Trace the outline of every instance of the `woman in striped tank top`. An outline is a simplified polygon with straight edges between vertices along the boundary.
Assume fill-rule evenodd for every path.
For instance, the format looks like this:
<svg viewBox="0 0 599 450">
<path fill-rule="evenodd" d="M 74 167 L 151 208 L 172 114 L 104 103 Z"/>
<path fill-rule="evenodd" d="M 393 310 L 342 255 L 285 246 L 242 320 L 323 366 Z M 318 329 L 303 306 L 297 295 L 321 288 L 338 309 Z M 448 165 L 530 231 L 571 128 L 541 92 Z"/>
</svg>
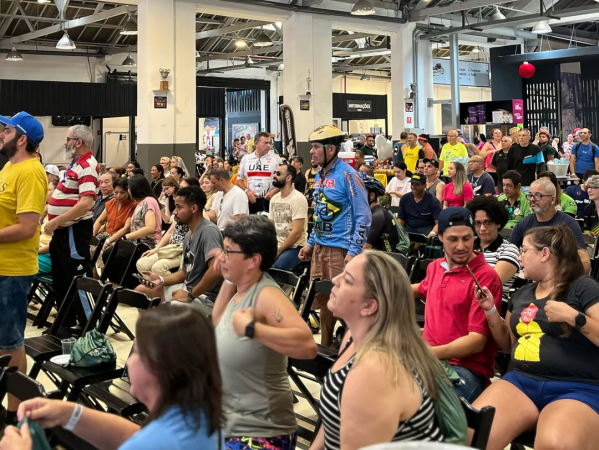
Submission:
<svg viewBox="0 0 599 450">
<path fill-rule="evenodd" d="M 333 287 L 328 306 L 333 314 L 346 322 L 349 330 L 342 343 L 340 356 L 327 375 L 322 387 L 320 409 L 323 425 L 310 450 L 356 449 L 373 444 L 407 440 L 442 441 L 443 437 L 436 420 L 433 401 L 439 398 L 435 370 L 443 371 L 435 356 L 423 339 L 415 320 L 415 310 L 412 289 L 405 271 L 394 259 L 381 252 L 367 250 L 350 261 L 343 272 L 333 280 Z"/>
</svg>

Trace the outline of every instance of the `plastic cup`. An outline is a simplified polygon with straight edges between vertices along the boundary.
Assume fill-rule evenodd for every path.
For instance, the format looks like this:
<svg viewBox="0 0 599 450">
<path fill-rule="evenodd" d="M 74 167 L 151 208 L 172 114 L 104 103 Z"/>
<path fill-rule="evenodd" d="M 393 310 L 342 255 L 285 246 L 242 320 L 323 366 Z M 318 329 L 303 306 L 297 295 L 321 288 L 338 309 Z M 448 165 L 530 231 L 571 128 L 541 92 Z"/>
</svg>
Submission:
<svg viewBox="0 0 599 450">
<path fill-rule="evenodd" d="M 63 339 L 61 340 L 62 348 L 62 354 L 66 355 L 70 355 L 73 347 L 77 339 L 73 338 L 66 338 L 68 339 Z"/>
</svg>

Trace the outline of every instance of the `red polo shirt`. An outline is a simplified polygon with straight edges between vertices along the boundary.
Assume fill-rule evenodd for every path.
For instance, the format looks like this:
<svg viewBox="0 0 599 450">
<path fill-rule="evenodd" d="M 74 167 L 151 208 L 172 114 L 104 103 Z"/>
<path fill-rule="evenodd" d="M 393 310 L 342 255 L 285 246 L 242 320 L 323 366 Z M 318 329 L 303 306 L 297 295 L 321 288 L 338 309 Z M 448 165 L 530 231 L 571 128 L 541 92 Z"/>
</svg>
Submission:
<svg viewBox="0 0 599 450">
<path fill-rule="evenodd" d="M 479 306 L 474 296 L 474 281 L 465 267 L 460 267 L 450 270 L 446 269 L 446 258 L 439 258 L 428 265 L 426 278 L 419 284 L 419 293 L 426 299 L 425 316 L 424 339 L 432 346 L 436 346 L 448 344 L 472 331 L 481 334 L 488 338 L 483 351 L 463 358 L 450 359 L 449 363 L 467 368 L 474 373 L 482 377 L 490 378 L 494 377 L 494 361 L 498 348 L 490 332 L 484 311 Z M 501 310 L 502 289 L 501 280 L 492 267 L 487 264 L 482 253 L 474 252 L 476 256 L 468 265 L 482 286 L 487 286 L 493 295 L 497 309 Z"/>
</svg>

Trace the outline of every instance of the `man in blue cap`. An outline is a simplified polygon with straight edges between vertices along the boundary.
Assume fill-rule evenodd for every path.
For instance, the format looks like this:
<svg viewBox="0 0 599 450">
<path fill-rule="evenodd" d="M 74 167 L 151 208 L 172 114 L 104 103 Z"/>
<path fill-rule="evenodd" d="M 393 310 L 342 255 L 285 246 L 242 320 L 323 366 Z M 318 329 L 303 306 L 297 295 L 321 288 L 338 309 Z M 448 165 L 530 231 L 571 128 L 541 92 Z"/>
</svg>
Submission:
<svg viewBox="0 0 599 450">
<path fill-rule="evenodd" d="M 485 313 L 479 306 L 475 298 L 476 283 L 468 271 L 469 267 L 482 286 L 488 287 L 495 299 L 497 309 L 501 308 L 502 287 L 500 277 L 486 262 L 484 254 L 473 251 L 474 243 L 474 222 L 471 214 L 466 208 L 452 207 L 441 211 L 438 222 L 439 238 L 443 244 L 445 257 L 432 261 L 427 268 L 426 278 L 420 283 L 412 286 L 415 297 L 426 299 L 423 337 L 431 346 L 433 351 L 440 360 L 446 360 L 460 376 L 462 383 L 455 388 L 456 393 L 471 402 L 490 384 L 490 380 L 494 375 L 494 361 L 498 348 L 490 332 Z"/>
<path fill-rule="evenodd" d="M 24 348 L 24 334 L 26 325 L 28 300 L 27 296 L 34 277 L 38 271 L 38 252 L 40 228 L 40 218 L 44 211 L 48 183 L 44 168 L 36 156 L 36 151 L 44 136 L 44 131 L 40 122 L 26 112 L 21 112 L 11 118 L 0 116 L 0 123 L 5 127 L 0 134 L 0 152 L 9 160 L 0 172 L 0 354 L 11 354 L 10 365 L 18 367 L 19 371 L 26 373 L 26 356 Z M 6 423 L 16 422 L 16 411 L 20 402 L 9 394 L 8 411 L 5 417 Z"/>
</svg>

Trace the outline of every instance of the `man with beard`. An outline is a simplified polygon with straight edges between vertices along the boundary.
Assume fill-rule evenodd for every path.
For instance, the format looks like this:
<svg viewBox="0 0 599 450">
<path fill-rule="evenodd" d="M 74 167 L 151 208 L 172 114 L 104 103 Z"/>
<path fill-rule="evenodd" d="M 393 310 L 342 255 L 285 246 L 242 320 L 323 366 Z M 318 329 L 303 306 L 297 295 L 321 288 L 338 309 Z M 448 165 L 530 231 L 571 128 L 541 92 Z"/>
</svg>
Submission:
<svg viewBox="0 0 599 450">
<path fill-rule="evenodd" d="M 502 286 L 500 278 L 491 266 L 486 263 L 484 254 L 473 251 L 475 234 L 473 217 L 467 209 L 459 207 L 451 207 L 442 211 L 438 218 L 439 238 L 443 244 L 445 257 L 433 261 L 428 265 L 426 277 L 421 283 L 412 285 L 414 297 L 426 299 L 425 318 L 423 338 L 430 344 L 435 355 L 441 360 L 447 360 L 464 382 L 454 388 L 457 395 L 465 398 L 471 402 L 490 384 L 490 380 L 494 375 L 494 361 L 498 348 L 491 334 L 484 311 L 479 307 L 475 298 L 476 285 L 467 268 L 473 272 L 481 286 L 486 286 L 492 292 L 496 308 L 501 309 Z"/>
<path fill-rule="evenodd" d="M 0 355 L 11 355 L 10 365 L 17 367 L 22 373 L 26 373 L 27 364 L 24 346 L 24 334 L 26 325 L 28 300 L 27 295 L 32 283 L 34 275 L 38 273 L 38 255 L 40 218 L 44 211 L 47 188 L 47 178 L 43 167 L 36 156 L 36 149 L 44 136 L 44 131 L 40 122 L 27 113 L 21 112 L 11 118 L 0 117 L 0 122 L 6 127 L 0 134 L 0 151 L 8 160 L 0 173 Z M 16 424 L 16 412 L 20 401 L 9 394 L 7 415 L 4 422 L 11 424 Z"/>
<path fill-rule="evenodd" d="M 84 274 L 91 275 L 90 241 L 93 233 L 93 205 L 98 193 L 100 173 L 100 166 L 92 155 L 93 133 L 89 127 L 82 125 L 76 125 L 69 128 L 65 145 L 65 158 L 71 162 L 50 199 L 48 209 L 48 221 L 45 226 L 45 233 L 50 234 L 54 233 L 50 246 L 53 286 L 59 306 L 66 296 L 73 277 Z M 63 325 L 67 327 L 75 326 L 75 316 L 74 312 L 67 316 Z M 88 308 L 87 302 L 83 302 L 83 308 Z"/>
<path fill-rule="evenodd" d="M 545 129 L 541 129 L 541 130 L 538 134 L 538 145 L 543 153 L 544 158 L 546 162 L 555 159 L 555 150 L 552 145 L 550 141 L 551 139 L 551 135 L 549 131 Z"/>
<path fill-rule="evenodd" d="M 307 230 L 308 204 L 306 198 L 294 188 L 294 180 L 297 175 L 296 167 L 289 164 L 283 164 L 278 167 L 273 178 L 273 187 L 281 189 L 270 201 L 269 219 L 275 223 L 278 244 L 277 259 L 272 267 L 284 270 L 290 270 L 302 262 L 298 258 L 299 251 L 307 242 Z"/>
<path fill-rule="evenodd" d="M 174 214 L 176 222 L 181 225 L 187 225 L 190 231 L 186 234 L 183 244 L 183 267 L 175 273 L 163 277 L 151 272 L 143 273 L 149 281 L 145 281 L 135 290 L 146 293 L 151 298 L 160 297 L 163 302 L 172 302 L 189 303 L 198 308 L 208 315 L 211 314 L 212 307 L 218 291 L 215 287 L 221 279 L 220 275 L 213 270 L 214 259 L 212 252 L 216 249 L 222 249 L 223 242 L 222 235 L 218 227 L 208 220 L 204 219 L 203 212 L 207 200 L 204 192 L 198 186 L 188 186 L 178 190 L 175 199 L 175 209 Z"/>
<path fill-rule="evenodd" d="M 583 237 L 581 229 L 577 221 L 570 216 L 556 209 L 555 201 L 556 199 L 556 190 L 555 186 L 549 178 L 540 178 L 532 183 L 530 189 L 530 193 L 527 195 L 533 214 L 526 216 L 518 222 L 509 238 L 510 242 L 520 248 L 527 230 L 531 228 L 545 226 L 554 226 L 564 222 L 571 229 L 578 244 L 578 253 L 585 269 L 585 273 L 590 272 L 590 260 Z"/>
</svg>

